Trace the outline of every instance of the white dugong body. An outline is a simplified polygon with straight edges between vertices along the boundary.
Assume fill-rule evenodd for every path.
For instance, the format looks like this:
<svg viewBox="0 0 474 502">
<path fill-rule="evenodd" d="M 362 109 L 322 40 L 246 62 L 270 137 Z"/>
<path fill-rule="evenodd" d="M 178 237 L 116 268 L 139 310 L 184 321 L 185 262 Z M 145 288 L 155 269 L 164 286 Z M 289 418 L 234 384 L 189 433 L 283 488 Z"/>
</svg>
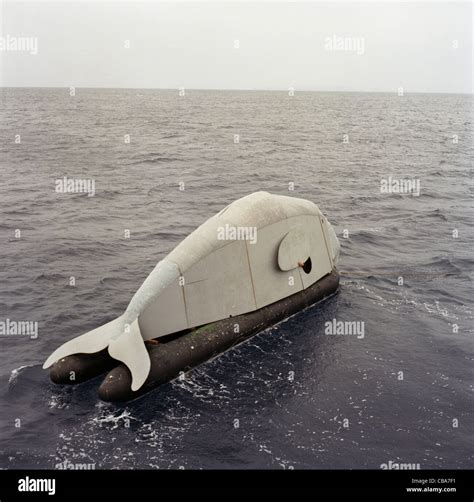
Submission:
<svg viewBox="0 0 474 502">
<path fill-rule="evenodd" d="M 80 353 L 92 354 L 107 348 L 110 355 L 127 366 L 132 374 L 132 390 L 138 390 L 145 382 L 150 370 L 150 360 L 143 341 L 173 332 L 256 310 L 307 287 L 332 271 L 338 260 L 340 245 L 333 228 L 315 205 L 305 200 L 256 192 L 231 204 L 192 233 L 164 259 L 158 263 L 132 298 L 125 312 L 117 318 L 64 344 L 51 354 L 42 367 L 47 368 L 64 357 Z M 218 240 L 219 231 L 223 225 L 245 228 L 252 227 L 258 232 L 258 238 L 251 242 Z M 303 272 L 299 268 L 299 263 L 312 259 L 312 270 Z M 167 315 L 167 329 L 157 329 Z M 289 276 L 296 280 L 296 287 L 288 287 Z M 181 279 L 184 285 L 177 286 Z"/>
</svg>

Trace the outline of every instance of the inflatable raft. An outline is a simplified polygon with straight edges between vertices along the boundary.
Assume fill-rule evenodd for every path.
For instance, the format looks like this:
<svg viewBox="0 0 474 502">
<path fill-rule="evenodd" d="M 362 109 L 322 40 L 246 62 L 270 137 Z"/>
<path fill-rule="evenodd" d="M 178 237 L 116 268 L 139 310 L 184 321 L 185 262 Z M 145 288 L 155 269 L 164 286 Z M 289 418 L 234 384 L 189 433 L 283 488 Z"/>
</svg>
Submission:
<svg viewBox="0 0 474 502">
<path fill-rule="evenodd" d="M 53 382 L 63 384 L 79 383 L 109 371 L 98 391 L 104 401 L 126 401 L 137 397 L 218 355 L 244 340 L 334 293 L 338 287 L 339 278 L 336 267 L 340 246 L 332 226 L 314 203 L 306 200 L 257 192 L 233 202 L 194 231 L 158 264 L 135 294 L 125 312 L 116 319 L 62 345 L 45 361 L 44 368 L 51 367 L 50 374 Z"/>
</svg>

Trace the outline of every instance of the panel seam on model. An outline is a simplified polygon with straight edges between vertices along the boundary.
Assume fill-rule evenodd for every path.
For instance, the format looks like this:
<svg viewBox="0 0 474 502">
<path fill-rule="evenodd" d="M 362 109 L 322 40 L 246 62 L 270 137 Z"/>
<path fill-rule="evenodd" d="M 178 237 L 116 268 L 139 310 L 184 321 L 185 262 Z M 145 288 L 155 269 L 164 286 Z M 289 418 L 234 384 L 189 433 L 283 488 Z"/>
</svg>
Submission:
<svg viewBox="0 0 474 502">
<path fill-rule="evenodd" d="M 253 278 L 252 271 L 250 263 L 250 259 L 248 249 L 248 241 L 244 241 L 245 246 L 247 259 L 247 263 L 249 271 L 250 278 L 252 286 L 252 290 L 255 307 L 257 310 L 257 306 L 255 288 Z"/>
</svg>

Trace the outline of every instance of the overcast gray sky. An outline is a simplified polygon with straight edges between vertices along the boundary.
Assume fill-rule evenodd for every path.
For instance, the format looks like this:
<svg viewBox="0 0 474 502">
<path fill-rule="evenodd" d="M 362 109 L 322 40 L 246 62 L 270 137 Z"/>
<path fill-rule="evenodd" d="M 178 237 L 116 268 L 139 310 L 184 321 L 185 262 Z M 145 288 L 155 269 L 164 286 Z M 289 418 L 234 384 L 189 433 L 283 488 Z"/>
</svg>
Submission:
<svg viewBox="0 0 474 502">
<path fill-rule="evenodd" d="M 264 3 L 195 2 L 191 3 L 85 2 L 62 3 L 37 1 L 33 3 L 3 3 L 1 8 L 0 59 L 0 85 L 5 86 L 45 86 L 240 89 L 287 89 L 294 86 L 295 90 L 394 91 L 401 86 L 408 92 L 472 92 L 472 5 L 468 2 L 410 3 L 406 2 Z M 37 48 L 27 51 L 14 50 L 17 37 L 37 37 Z"/>
</svg>

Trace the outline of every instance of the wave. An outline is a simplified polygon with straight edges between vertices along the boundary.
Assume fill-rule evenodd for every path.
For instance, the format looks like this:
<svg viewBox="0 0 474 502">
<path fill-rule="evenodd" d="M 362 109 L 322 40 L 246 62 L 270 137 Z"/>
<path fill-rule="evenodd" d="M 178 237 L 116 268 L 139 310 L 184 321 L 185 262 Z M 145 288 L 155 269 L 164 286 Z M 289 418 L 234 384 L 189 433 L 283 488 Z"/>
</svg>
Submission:
<svg viewBox="0 0 474 502">
<path fill-rule="evenodd" d="M 447 214 L 442 210 L 438 208 L 436 209 L 435 209 L 419 215 L 417 213 L 417 219 L 420 217 L 424 218 L 440 220 L 444 222 L 448 222 L 449 220 Z"/>
<path fill-rule="evenodd" d="M 62 274 L 56 273 L 42 273 L 34 277 L 33 282 L 40 282 L 44 281 L 47 282 L 64 281 L 66 280 L 66 276 Z"/>
<path fill-rule="evenodd" d="M 425 311 L 429 314 L 433 314 L 449 320 L 458 320 L 460 316 L 449 310 L 447 305 L 442 304 L 439 300 L 431 301 L 424 300 L 413 294 L 405 291 L 400 295 L 395 296 L 397 290 L 395 285 L 391 291 L 394 295 L 390 298 L 382 295 L 371 289 L 365 284 L 358 280 L 344 280 L 340 282 L 345 287 L 351 288 L 353 287 L 358 290 L 364 291 L 368 299 L 380 306 L 386 308 L 391 308 L 393 312 L 399 312 L 401 306 L 412 305 L 417 309 Z"/>
<path fill-rule="evenodd" d="M 18 379 L 20 375 L 25 369 L 34 367 L 39 365 L 33 364 L 29 364 L 31 365 L 24 365 L 19 367 L 12 370 L 8 381 L 8 387 L 9 391 L 14 385 L 16 385 Z"/>
<path fill-rule="evenodd" d="M 144 156 L 137 158 L 126 164 L 128 165 L 132 165 L 153 164 L 160 163 L 177 162 L 181 162 L 182 158 L 159 155 L 149 154 Z"/>
</svg>

